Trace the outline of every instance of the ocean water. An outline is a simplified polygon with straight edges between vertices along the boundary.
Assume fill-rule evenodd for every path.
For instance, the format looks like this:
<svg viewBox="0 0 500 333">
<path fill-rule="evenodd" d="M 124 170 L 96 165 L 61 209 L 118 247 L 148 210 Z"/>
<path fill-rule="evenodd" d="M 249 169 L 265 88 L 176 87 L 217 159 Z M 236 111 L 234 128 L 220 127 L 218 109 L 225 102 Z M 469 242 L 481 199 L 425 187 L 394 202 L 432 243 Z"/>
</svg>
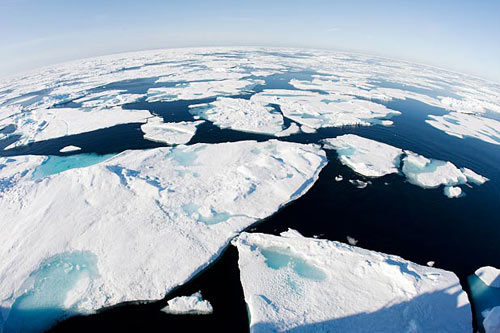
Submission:
<svg viewBox="0 0 500 333">
<path fill-rule="evenodd" d="M 423 265 L 430 261 L 436 261 L 434 266 L 455 272 L 460 279 L 463 287 L 468 291 L 467 277 L 480 267 L 488 265 L 500 267 L 500 217 L 498 208 L 500 203 L 500 147 L 472 138 L 460 139 L 446 134 L 425 123 L 428 114 L 441 115 L 447 112 L 443 109 L 429 106 L 416 100 L 406 99 L 380 103 L 403 113 L 392 118 L 394 125 L 387 127 L 378 125 L 362 127 L 325 128 L 311 134 L 301 133 L 279 139 L 303 143 L 316 143 L 325 138 L 351 133 L 409 150 L 427 157 L 449 161 L 460 167 L 468 167 L 491 180 L 482 185 L 464 189 L 467 195 L 456 200 L 444 197 L 442 189 L 423 189 L 407 182 L 405 178 L 393 174 L 371 180 L 371 184 L 363 189 L 356 188 L 347 180 L 367 180 L 339 162 L 335 151 L 327 151 L 328 165 L 323 169 L 317 182 L 306 194 L 267 219 L 250 228 L 251 231 L 278 234 L 292 227 L 308 238 L 314 236 L 347 243 L 347 236 L 355 238 L 358 246 L 399 256 Z M 236 250 L 230 246 L 217 261 L 191 281 L 175 290 L 164 300 L 146 304 L 126 304 L 103 310 L 94 315 L 70 318 L 55 327 L 53 331 L 90 330 L 107 328 L 120 331 L 139 330 L 185 326 L 189 328 L 229 328 L 239 331 L 248 330 L 248 317 L 239 280 Z M 166 145 L 143 139 L 139 124 L 126 124 L 92 132 L 39 142 L 7 151 L 0 151 L 0 157 L 26 154 L 71 156 L 75 153 L 59 153 L 60 148 L 73 144 L 82 148 L 77 154 L 115 154 L 128 149 L 148 149 Z M 173 316 L 158 311 L 166 304 L 166 300 L 176 296 L 191 294 L 199 290 L 213 304 L 214 314 L 207 316 Z M 211 102 L 216 98 L 148 104 L 145 100 L 125 105 L 126 109 L 147 109 L 169 121 L 189 121 L 194 119 L 188 111 L 188 105 Z M 266 141 L 274 137 L 219 128 L 208 122 L 201 125 L 190 143 L 212 143 L 248 140 Z M 253 93 L 268 89 L 295 89 L 287 83 L 291 78 L 310 79 L 313 72 L 300 70 L 265 78 L 265 84 L 254 87 L 253 91 L 232 97 L 250 98 Z M 117 82 L 95 90 L 122 89 L 132 93 L 144 93 L 148 88 L 162 86 L 154 83 L 155 78 Z M 377 82 L 381 86 L 411 89 L 404 86 L 397 86 L 388 79 Z M 77 107 L 77 103 L 71 102 L 60 106 Z M 344 180 L 337 183 L 334 178 L 341 174 Z M 10 143 L 0 141 L 0 150 Z M 424 93 L 445 95 L 446 91 Z"/>
</svg>

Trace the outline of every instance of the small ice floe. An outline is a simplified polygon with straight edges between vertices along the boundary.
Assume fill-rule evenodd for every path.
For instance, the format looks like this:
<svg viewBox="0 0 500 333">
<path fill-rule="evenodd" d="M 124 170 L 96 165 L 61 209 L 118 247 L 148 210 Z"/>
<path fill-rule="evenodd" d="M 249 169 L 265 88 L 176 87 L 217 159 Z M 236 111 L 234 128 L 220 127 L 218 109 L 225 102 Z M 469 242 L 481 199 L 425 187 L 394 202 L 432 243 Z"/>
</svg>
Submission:
<svg viewBox="0 0 500 333">
<path fill-rule="evenodd" d="M 59 152 L 63 152 L 62 153 L 66 152 L 70 152 L 77 151 L 81 150 L 81 147 L 76 146 L 72 145 L 68 145 L 70 146 L 66 146 L 59 150 Z"/>
<path fill-rule="evenodd" d="M 343 180 L 343 176 L 342 175 L 338 175 L 336 176 L 335 177 L 335 181 L 339 182 Z"/>
<path fill-rule="evenodd" d="M 184 122 L 163 122 L 163 118 L 158 117 L 149 118 L 146 124 L 141 125 L 141 129 L 144 134 L 144 138 L 151 141 L 162 142 L 170 144 L 185 144 L 189 142 L 196 133 L 197 127 L 205 121 L 201 120 L 192 122 L 182 121 Z"/>
<path fill-rule="evenodd" d="M 457 186 L 445 186 L 444 189 L 444 194 L 449 198 L 456 198 L 460 197 L 464 195 L 462 192 L 461 188 Z"/>
<path fill-rule="evenodd" d="M 359 180 L 355 179 L 357 180 L 349 180 L 349 182 L 355 186 L 355 187 L 359 189 L 363 189 L 367 187 L 370 183 L 371 185 L 371 181 L 365 181 Z"/>
<path fill-rule="evenodd" d="M 166 306 L 160 310 L 164 312 L 170 314 L 193 314 L 204 315 L 213 313 L 213 308 L 211 304 L 208 300 L 204 300 L 202 296 L 200 290 L 190 296 L 182 296 L 176 297 L 168 301 L 167 306 Z"/>
<path fill-rule="evenodd" d="M 432 267 L 435 265 L 435 261 L 428 261 L 427 264 L 427 266 Z"/>
<path fill-rule="evenodd" d="M 359 241 L 354 238 L 349 236 L 348 236 L 346 237 L 349 244 L 355 246 L 358 242 Z"/>
<path fill-rule="evenodd" d="M 487 286 L 496 288 L 500 288 L 500 269 L 490 266 L 486 266 L 480 268 L 475 271 L 475 275 L 479 277 Z"/>
<path fill-rule="evenodd" d="M 242 233 L 231 243 L 238 248 L 240 276 L 245 298 L 249 311 L 251 332 L 288 331 L 333 332 L 350 332 L 354 329 L 360 332 L 442 332 L 470 332 L 472 328 L 471 307 L 455 273 L 435 268 L 419 265 L 396 256 L 368 250 L 333 241 L 303 237 L 297 231 L 290 230 L 278 236 L 258 233 Z"/>
</svg>

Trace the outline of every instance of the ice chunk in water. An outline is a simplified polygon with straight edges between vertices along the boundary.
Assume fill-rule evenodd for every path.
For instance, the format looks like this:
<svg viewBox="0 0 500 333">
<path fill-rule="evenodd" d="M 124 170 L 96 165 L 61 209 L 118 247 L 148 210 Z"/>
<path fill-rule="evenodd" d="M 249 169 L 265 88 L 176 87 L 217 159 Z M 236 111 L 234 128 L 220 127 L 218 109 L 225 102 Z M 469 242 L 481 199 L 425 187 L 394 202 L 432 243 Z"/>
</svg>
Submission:
<svg viewBox="0 0 500 333">
<path fill-rule="evenodd" d="M 169 314 L 210 314 L 213 312 L 213 308 L 209 301 L 203 299 L 200 290 L 190 296 L 184 296 L 176 297 L 168 301 L 168 305 L 161 310 L 162 311 Z"/>
</svg>

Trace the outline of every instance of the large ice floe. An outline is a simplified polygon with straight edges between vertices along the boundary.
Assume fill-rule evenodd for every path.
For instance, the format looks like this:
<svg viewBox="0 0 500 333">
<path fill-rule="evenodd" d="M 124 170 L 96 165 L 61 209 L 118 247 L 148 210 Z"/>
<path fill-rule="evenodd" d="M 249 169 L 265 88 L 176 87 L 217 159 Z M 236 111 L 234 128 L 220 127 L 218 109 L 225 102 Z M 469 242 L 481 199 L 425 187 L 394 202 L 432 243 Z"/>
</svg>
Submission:
<svg viewBox="0 0 500 333">
<path fill-rule="evenodd" d="M 239 252 L 239 266 L 244 295 L 250 314 L 250 327 L 252 332 L 285 331 L 336 332 L 469 332 L 473 329 L 469 300 L 454 273 L 436 268 L 419 265 L 395 256 L 363 249 L 338 242 L 304 237 L 292 229 L 278 236 L 254 233 L 243 233 L 233 241 Z"/>
<path fill-rule="evenodd" d="M 148 119 L 146 124 L 141 125 L 141 129 L 144 134 L 144 138 L 148 140 L 167 143 L 170 144 L 185 144 L 189 142 L 196 133 L 197 127 L 205 121 L 183 122 L 169 122 L 165 123 L 161 117 L 154 117 L 149 119 Z"/>
<path fill-rule="evenodd" d="M 29 143 L 51 139 L 69 135 L 78 134 L 127 123 L 144 123 L 151 114 L 145 110 L 125 110 L 118 107 L 109 109 L 97 109 L 90 111 L 86 111 L 81 109 L 69 108 L 39 109 L 16 114 L 8 118 L 0 120 L 0 128 L 10 125 L 14 125 L 17 129 L 9 135 L 20 134 L 20 139 L 7 148 L 11 148 Z"/>
<path fill-rule="evenodd" d="M 490 143 L 500 145 L 500 122 L 496 120 L 483 117 L 476 115 L 454 112 L 441 116 L 429 115 L 429 118 L 426 122 L 436 128 L 445 132 L 450 135 L 455 136 L 460 138 L 469 137 L 475 138 Z"/>
<path fill-rule="evenodd" d="M 323 140 L 325 149 L 335 149 L 341 162 L 351 168 L 357 173 L 367 177 L 379 177 L 387 174 L 396 173 L 403 174 L 410 183 L 424 188 L 434 188 L 444 185 L 444 194 L 450 198 L 460 197 L 464 194 L 458 185 L 473 183 L 477 185 L 484 183 L 488 179 L 467 168 L 457 168 L 453 163 L 434 159 L 430 159 L 418 154 L 369 139 L 352 134 L 348 134 Z"/>
<path fill-rule="evenodd" d="M 284 121 L 282 115 L 270 106 L 250 100 L 235 98 L 224 98 L 219 97 L 216 101 L 207 104 L 193 105 L 190 108 L 190 112 L 195 115 L 199 116 L 212 122 L 220 128 L 229 128 L 241 131 L 268 134 L 274 135 L 283 131 Z"/>
<path fill-rule="evenodd" d="M 384 105 L 365 100 L 359 99 L 349 96 L 337 96 L 323 95 L 319 93 L 309 91 L 268 89 L 252 96 L 250 100 L 266 104 L 275 104 L 279 106 L 284 116 L 308 128 L 313 130 L 325 127 L 338 127 L 352 125 L 369 125 L 374 124 L 391 125 L 392 121 L 386 120 L 394 115 L 399 115 L 400 112 L 386 108 Z"/>
<path fill-rule="evenodd" d="M 2 231 L 0 235 L 0 305 L 2 309 L 0 322 L 5 327 L 19 327 L 24 328 L 25 319 L 35 313 L 41 324 L 36 329 L 45 328 L 63 315 L 91 311 L 125 301 L 161 299 L 171 289 L 185 282 L 216 259 L 228 242 L 240 231 L 259 220 L 268 217 L 289 202 L 303 195 L 314 183 L 326 162 L 326 156 L 319 146 L 273 141 L 263 142 L 243 141 L 238 143 L 204 144 L 160 148 L 142 151 L 126 151 L 90 167 L 69 169 L 46 177 L 36 177 L 35 172 L 46 158 L 37 156 L 25 156 L 0 159 L 0 218 Z"/>
<path fill-rule="evenodd" d="M 468 281 L 470 289 L 471 300 L 475 308 L 476 316 L 486 333 L 500 332 L 500 269 L 489 266 L 478 268 L 473 275 L 469 276 Z"/>
</svg>

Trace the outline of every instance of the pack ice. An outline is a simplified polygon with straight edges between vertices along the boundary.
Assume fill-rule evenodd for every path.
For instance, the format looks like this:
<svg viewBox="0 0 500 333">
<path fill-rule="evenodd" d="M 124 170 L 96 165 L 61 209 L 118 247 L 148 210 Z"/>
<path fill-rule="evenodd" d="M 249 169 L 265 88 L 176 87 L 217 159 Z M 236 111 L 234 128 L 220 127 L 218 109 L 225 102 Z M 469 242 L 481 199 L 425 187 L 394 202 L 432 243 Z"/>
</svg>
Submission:
<svg viewBox="0 0 500 333">
<path fill-rule="evenodd" d="M 461 197 L 463 193 L 460 187 L 456 186 L 471 183 L 480 185 L 489 179 L 467 168 L 457 168 L 453 163 L 434 159 L 430 159 L 418 154 L 369 139 L 352 134 L 348 134 L 323 140 L 325 149 L 335 149 L 341 162 L 351 168 L 357 173 L 367 177 L 379 177 L 387 174 L 396 173 L 403 174 L 410 183 L 424 188 L 435 188 L 443 185 L 444 194 L 450 198 Z"/>
<path fill-rule="evenodd" d="M 245 300 L 250 312 L 250 327 L 252 332 L 284 331 L 325 332 L 470 332 L 473 328 L 469 301 L 454 273 L 440 269 L 419 265 L 396 256 L 363 249 L 338 242 L 304 237 L 292 229 L 278 236 L 254 233 L 243 233 L 233 241 L 239 252 L 239 267 Z"/>
<path fill-rule="evenodd" d="M 187 281 L 214 260 L 236 234 L 257 221 L 267 217 L 289 202 L 301 196 L 313 185 L 326 162 L 326 156 L 319 146 L 273 141 L 263 142 L 244 141 L 236 143 L 204 144 L 160 148 L 142 151 L 127 151 L 86 168 L 75 168 L 33 180 L 34 169 L 44 161 L 45 157 L 29 156 L 0 159 L 0 258 L 0 306 L 2 310 L 0 322 L 3 327 L 37 331 L 48 327 L 62 316 L 91 311 L 125 301 L 161 299 L 174 287 Z M 36 313 L 40 321 L 32 327 L 28 325 L 30 313 Z"/>
</svg>

